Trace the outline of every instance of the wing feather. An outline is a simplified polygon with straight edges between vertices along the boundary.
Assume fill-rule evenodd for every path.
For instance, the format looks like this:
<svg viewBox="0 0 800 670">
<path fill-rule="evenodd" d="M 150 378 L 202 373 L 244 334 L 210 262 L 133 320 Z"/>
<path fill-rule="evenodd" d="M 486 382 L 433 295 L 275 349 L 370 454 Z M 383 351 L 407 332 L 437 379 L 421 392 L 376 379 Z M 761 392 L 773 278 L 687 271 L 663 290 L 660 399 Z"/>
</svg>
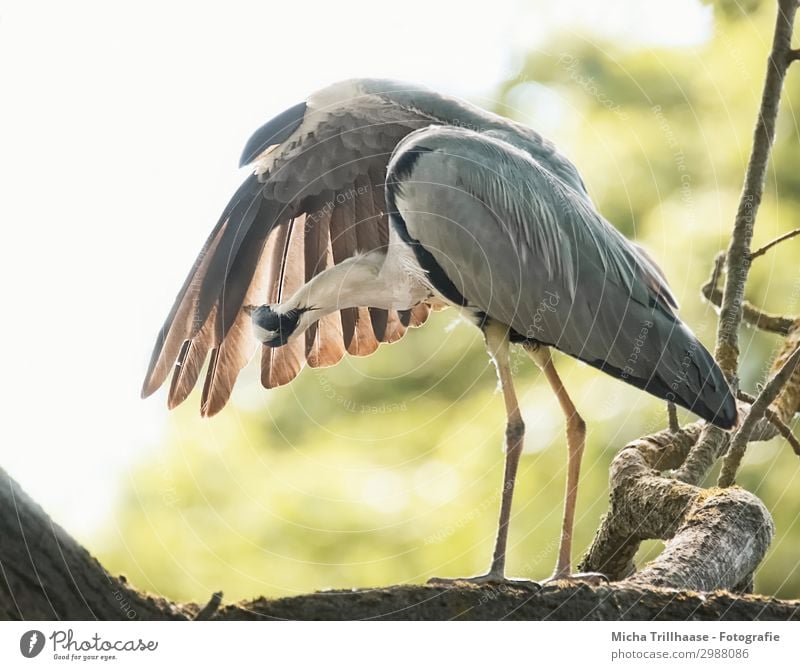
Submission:
<svg viewBox="0 0 800 670">
<path fill-rule="evenodd" d="M 346 351 L 343 341 L 342 320 L 339 311 L 322 317 L 305 332 L 306 345 L 305 354 L 309 367 L 324 367 L 336 364 L 344 355 Z M 330 230 L 331 208 L 325 208 L 323 200 L 319 200 L 314 204 L 319 207 L 315 219 L 307 218 L 305 228 L 305 281 L 309 281 L 318 274 L 333 265 Z M 308 225 L 310 221 L 314 225 Z"/>
<path fill-rule="evenodd" d="M 275 230 L 268 238 L 265 247 L 265 255 L 266 275 L 264 293 L 256 299 L 256 304 L 274 304 L 278 302 L 280 294 L 280 288 L 290 230 L 293 222 L 289 221 Z M 270 378 L 272 374 L 272 347 L 262 346 L 261 357 L 261 383 L 266 388 L 270 388 Z"/>
<path fill-rule="evenodd" d="M 337 200 L 331 217 L 330 230 L 334 263 L 338 263 L 363 250 L 358 244 L 364 240 L 364 233 L 359 240 L 358 228 L 364 228 L 364 222 L 357 217 L 355 199 L 351 197 L 343 197 Z M 343 342 L 348 354 L 362 356 L 370 354 L 377 350 L 379 343 L 373 332 L 368 309 L 361 307 L 342 310 Z"/>
<path fill-rule="evenodd" d="M 304 281 L 304 229 L 306 216 L 302 215 L 292 220 L 289 227 L 275 302 L 280 302 L 300 288 Z M 264 347 L 263 355 L 270 355 L 269 377 L 263 385 L 267 388 L 273 388 L 287 384 L 295 378 L 302 368 L 305 361 L 305 347 L 303 338 L 297 338 L 280 347 Z"/>
<path fill-rule="evenodd" d="M 213 348 L 213 335 L 210 321 L 194 338 L 185 340 L 175 365 L 168 395 L 168 409 L 174 409 L 187 398 L 197 381 L 208 354 L 209 350 Z"/>
<path fill-rule="evenodd" d="M 366 251 L 385 248 L 388 241 L 388 223 L 381 213 L 380 209 L 376 209 L 373 191 L 382 187 L 383 181 L 378 185 L 374 184 L 369 174 L 358 176 L 354 183 L 355 191 L 354 195 L 357 244 L 360 251 Z M 378 343 L 384 341 L 388 316 L 387 310 L 374 308 L 368 309 L 373 332 Z"/>
<path fill-rule="evenodd" d="M 142 388 L 142 397 L 147 397 L 163 384 L 173 363 L 187 340 L 195 330 L 196 324 L 194 307 L 199 285 L 195 278 L 202 280 L 206 273 L 211 258 L 214 254 L 227 223 L 227 219 L 221 219 L 207 240 L 175 301 L 173 306 L 157 338 Z"/>
</svg>

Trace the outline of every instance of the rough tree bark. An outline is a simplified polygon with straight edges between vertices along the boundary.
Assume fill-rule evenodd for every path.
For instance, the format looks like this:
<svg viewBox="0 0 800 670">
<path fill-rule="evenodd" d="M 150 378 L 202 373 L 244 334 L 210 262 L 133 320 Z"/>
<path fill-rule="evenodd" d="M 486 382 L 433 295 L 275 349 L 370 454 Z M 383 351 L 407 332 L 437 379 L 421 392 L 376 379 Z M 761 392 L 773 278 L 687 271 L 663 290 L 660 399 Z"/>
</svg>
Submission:
<svg viewBox="0 0 800 670">
<path fill-rule="evenodd" d="M 448 620 L 453 619 L 572 619 L 607 620 L 611 619 L 800 620 L 800 602 L 752 596 L 743 597 L 721 592 L 709 594 L 661 589 L 629 583 L 594 588 L 584 584 L 553 585 L 540 591 L 530 586 L 396 586 L 383 589 L 327 592 L 276 600 L 262 599 L 219 607 L 219 593 L 205 607 L 194 603 L 178 604 L 137 591 L 123 579 L 111 576 L 94 558 L 50 518 L 4 471 L 0 470 L 0 619 L 87 620 L 163 620 L 212 619 L 218 620 L 273 619 L 331 620 L 378 619 Z"/>
<path fill-rule="evenodd" d="M 721 309 L 715 356 L 739 395 L 744 419 L 732 434 L 699 422 L 676 428 L 673 416 L 668 429 L 643 437 L 625 446 L 611 464 L 610 506 L 581 565 L 581 570 L 605 572 L 613 583 L 595 588 L 585 584 L 554 583 L 542 589 L 521 585 L 398 586 L 375 590 L 329 592 L 276 600 L 261 599 L 220 607 L 221 594 L 214 594 L 207 604 L 175 603 L 139 592 L 120 577 L 113 577 L 31 499 L 0 468 L 0 619 L 349 619 L 703 619 L 800 619 L 800 601 L 786 601 L 741 594 L 752 589 L 752 576 L 767 551 L 775 530 L 770 513 L 756 496 L 732 484 L 747 443 L 783 436 L 800 456 L 800 444 L 788 427 L 800 407 L 800 317 L 769 315 L 743 299 L 750 263 L 775 244 L 798 234 L 795 230 L 754 252 L 749 250 L 773 140 L 782 86 L 789 65 L 800 57 L 790 46 L 798 0 L 779 0 L 777 20 L 751 155 L 729 248 L 715 260 L 711 279 L 701 290 L 706 299 Z M 786 338 L 757 398 L 738 390 L 738 329 L 743 322 Z M 654 561 L 637 572 L 633 560 L 643 539 L 664 539 L 666 547 Z M 701 488 L 700 484 L 719 457 L 725 457 L 719 487 Z M 718 286 L 725 269 L 724 289 Z"/>
</svg>

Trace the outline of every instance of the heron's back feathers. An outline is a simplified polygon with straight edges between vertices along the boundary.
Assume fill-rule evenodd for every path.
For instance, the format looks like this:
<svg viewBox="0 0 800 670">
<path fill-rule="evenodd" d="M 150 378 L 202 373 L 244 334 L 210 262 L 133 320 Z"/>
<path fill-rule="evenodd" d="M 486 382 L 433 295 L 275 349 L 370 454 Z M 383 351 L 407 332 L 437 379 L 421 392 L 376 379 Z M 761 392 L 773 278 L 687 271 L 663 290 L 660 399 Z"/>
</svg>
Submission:
<svg viewBox="0 0 800 670">
<path fill-rule="evenodd" d="M 415 247 L 420 263 L 427 263 L 430 279 L 446 297 L 511 327 L 513 338 L 548 344 L 655 395 L 678 403 L 717 425 L 730 428 L 736 420 L 736 406 L 725 379 L 710 354 L 674 313 L 676 302 L 657 264 L 603 219 L 586 198 L 533 156 L 499 139 L 461 128 L 433 128 L 415 132 L 400 143 L 389 165 L 389 204 L 402 235 Z"/>
</svg>

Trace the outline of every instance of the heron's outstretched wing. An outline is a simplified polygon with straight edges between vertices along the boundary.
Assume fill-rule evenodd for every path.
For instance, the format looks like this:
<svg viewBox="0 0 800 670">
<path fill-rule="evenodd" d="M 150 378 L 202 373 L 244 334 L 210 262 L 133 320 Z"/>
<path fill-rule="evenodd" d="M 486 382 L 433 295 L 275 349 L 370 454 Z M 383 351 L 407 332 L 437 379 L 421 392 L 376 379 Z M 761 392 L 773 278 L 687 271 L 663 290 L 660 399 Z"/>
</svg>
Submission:
<svg viewBox="0 0 800 670">
<path fill-rule="evenodd" d="M 209 358 L 201 405 L 203 415 L 213 415 L 225 405 L 237 376 L 258 345 L 242 305 L 281 302 L 317 273 L 357 253 L 381 247 L 388 239 L 384 191 L 385 166 L 396 143 L 413 129 L 429 124 L 430 120 L 354 89 L 339 92 L 340 100 L 323 95 L 295 107 L 259 129 L 245 148 L 244 163 L 257 159 L 256 170 L 237 191 L 199 254 L 158 336 L 142 390 L 143 397 L 155 391 L 173 370 L 168 400 L 171 408 L 183 401 L 195 385 L 205 362 Z M 399 314 L 382 310 L 349 309 L 324 318 L 295 343 L 278 348 L 262 348 L 262 383 L 271 388 L 291 381 L 306 362 L 313 366 L 333 365 L 347 352 L 360 356 L 373 352 L 380 343 L 399 339 L 407 326 L 423 323 L 428 314 L 425 304 L 410 313 Z"/>
<path fill-rule="evenodd" d="M 255 173 L 246 180 L 227 206 L 190 272 L 157 339 L 142 391 L 144 397 L 156 390 L 174 369 L 169 395 L 171 408 L 184 400 L 195 385 L 207 358 L 209 362 L 202 398 L 202 413 L 209 416 L 224 407 L 238 373 L 257 347 L 242 305 L 281 302 L 317 273 L 359 252 L 385 246 L 388 236 L 384 188 L 386 165 L 396 144 L 411 131 L 434 124 L 452 124 L 484 129 L 517 143 L 589 199 L 575 168 L 536 132 L 461 101 L 416 86 L 384 80 L 350 80 L 324 89 L 270 121 L 256 132 L 245 147 L 241 164 L 254 163 Z M 278 348 L 262 348 L 262 383 L 271 388 L 291 381 L 307 361 L 311 366 L 333 364 L 346 353 L 361 355 L 373 352 L 381 341 L 390 342 L 401 337 L 406 327 L 424 322 L 429 308 L 425 304 L 406 314 L 365 308 L 349 309 L 322 319 L 299 340 Z"/>
<path fill-rule="evenodd" d="M 400 142 L 389 166 L 389 209 L 397 212 L 397 224 L 417 250 L 417 256 L 429 272 L 432 283 L 454 302 L 464 304 L 512 327 L 513 335 L 550 345 L 660 397 L 673 400 L 711 421 L 729 428 L 736 418 L 735 402 L 719 368 L 702 345 L 674 313 L 675 302 L 657 265 L 602 218 L 588 201 L 540 161 L 501 140 L 464 129 L 440 128 L 418 131 Z"/>
</svg>

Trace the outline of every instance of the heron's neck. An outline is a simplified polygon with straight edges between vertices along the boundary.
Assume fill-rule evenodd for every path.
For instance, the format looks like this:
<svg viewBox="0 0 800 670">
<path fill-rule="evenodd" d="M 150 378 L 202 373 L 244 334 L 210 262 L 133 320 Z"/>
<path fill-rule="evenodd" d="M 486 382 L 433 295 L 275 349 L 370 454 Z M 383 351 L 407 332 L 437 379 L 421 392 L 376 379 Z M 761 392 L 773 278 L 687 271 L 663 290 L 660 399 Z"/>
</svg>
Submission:
<svg viewBox="0 0 800 670">
<path fill-rule="evenodd" d="M 285 302 L 273 307 L 275 312 L 282 314 L 297 309 L 301 316 L 294 334 L 302 332 L 315 321 L 338 310 L 354 307 L 369 307 L 402 310 L 409 309 L 427 297 L 427 289 L 416 281 L 405 271 L 400 263 L 392 262 L 393 255 L 380 251 L 373 251 L 349 259 L 326 270 L 310 280 Z"/>
</svg>

